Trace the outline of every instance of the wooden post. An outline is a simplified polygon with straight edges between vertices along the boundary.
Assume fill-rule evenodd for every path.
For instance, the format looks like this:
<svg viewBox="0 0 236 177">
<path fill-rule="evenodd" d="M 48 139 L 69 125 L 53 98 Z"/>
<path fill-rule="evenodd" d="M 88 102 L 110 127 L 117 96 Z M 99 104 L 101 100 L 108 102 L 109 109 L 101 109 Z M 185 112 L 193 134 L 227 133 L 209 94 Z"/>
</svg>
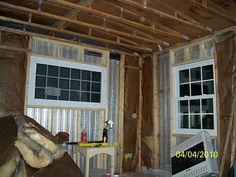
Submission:
<svg viewBox="0 0 236 177">
<path fill-rule="evenodd" d="M 143 61 L 141 60 L 143 60 L 140 56 L 139 61 L 139 68 L 140 66 L 139 75 L 139 110 L 138 114 L 137 131 L 137 138 L 138 154 L 138 160 L 137 171 L 140 172 L 141 170 L 141 132 L 142 126 L 143 104 L 143 71 L 142 73 L 143 69 L 142 70 L 143 66 Z"/>
<path fill-rule="evenodd" d="M 123 131 L 124 113 L 124 103 L 125 83 L 125 54 L 121 54 L 120 61 L 120 67 L 119 82 L 120 86 L 119 93 L 119 133 L 118 140 L 119 138 L 120 147 L 118 151 L 119 167 L 119 173 L 122 173 L 123 169 L 123 135 Z"/>
<path fill-rule="evenodd" d="M 152 62 L 153 86 L 153 107 L 152 111 L 153 123 L 153 157 L 154 159 L 153 164 L 153 168 L 160 168 L 160 161 L 159 157 L 160 149 L 160 140 L 159 142 L 160 134 L 160 108 L 159 95 L 158 91 L 159 77 L 157 73 L 158 66 L 157 59 L 157 54 L 153 54 L 152 57 Z"/>
<path fill-rule="evenodd" d="M 24 114 L 27 115 L 27 110 L 28 106 L 27 108 L 28 103 L 28 99 L 29 83 L 29 79 L 30 75 L 29 77 L 30 73 L 29 75 L 30 71 L 30 60 L 31 56 L 32 52 L 31 54 L 32 49 L 31 51 L 32 47 L 32 36 L 29 36 L 28 49 L 31 52 L 26 53 L 26 78 L 25 90 L 24 95 L 25 100 L 24 103 Z"/>
</svg>

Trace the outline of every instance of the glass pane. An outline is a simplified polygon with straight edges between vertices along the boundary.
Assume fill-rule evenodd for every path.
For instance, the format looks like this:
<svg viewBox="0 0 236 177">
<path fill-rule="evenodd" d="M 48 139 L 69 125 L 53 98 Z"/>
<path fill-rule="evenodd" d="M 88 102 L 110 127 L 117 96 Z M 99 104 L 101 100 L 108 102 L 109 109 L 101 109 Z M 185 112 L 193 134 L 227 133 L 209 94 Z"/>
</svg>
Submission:
<svg viewBox="0 0 236 177">
<path fill-rule="evenodd" d="M 47 99 L 53 100 L 57 100 L 57 96 L 47 95 L 46 98 Z"/>
<path fill-rule="evenodd" d="M 190 112 L 193 113 L 200 113 L 200 100 L 190 100 Z"/>
<path fill-rule="evenodd" d="M 58 79 L 56 78 L 48 78 L 47 83 L 48 88 L 49 87 L 53 87 L 57 88 L 58 86 Z"/>
<path fill-rule="evenodd" d="M 199 83 L 192 83 L 191 86 L 191 96 L 202 95 L 201 88 L 201 82 L 197 82 Z"/>
<path fill-rule="evenodd" d="M 90 71 L 82 70 L 82 80 L 86 80 L 90 81 L 91 77 L 91 72 Z"/>
<path fill-rule="evenodd" d="M 38 99 L 45 99 L 45 89 L 37 88 L 35 90 L 35 98 Z"/>
<path fill-rule="evenodd" d="M 46 77 L 36 76 L 36 87 L 45 87 L 46 85 Z"/>
<path fill-rule="evenodd" d="M 74 91 L 70 91 L 70 101 L 79 101 L 80 99 L 79 100 L 80 96 L 79 92 Z"/>
<path fill-rule="evenodd" d="M 179 72 L 179 75 L 180 83 L 184 83 L 189 82 L 189 70 L 183 70 Z"/>
<path fill-rule="evenodd" d="M 80 70 L 76 69 L 71 69 L 71 78 L 76 79 L 80 79 Z"/>
<path fill-rule="evenodd" d="M 190 56 L 191 60 L 197 59 L 201 58 L 200 57 L 199 45 L 194 45 L 196 46 L 193 46 L 189 48 Z"/>
<path fill-rule="evenodd" d="M 41 64 L 37 64 L 36 74 L 39 75 L 46 75 L 47 71 L 47 65 Z"/>
<path fill-rule="evenodd" d="M 206 65 L 208 66 L 203 66 L 202 68 L 203 80 L 212 79 L 213 79 L 213 65 Z"/>
<path fill-rule="evenodd" d="M 60 79 L 59 82 L 59 88 L 64 89 L 69 89 L 69 80 L 65 79 Z"/>
<path fill-rule="evenodd" d="M 190 91 L 189 84 L 182 84 L 184 85 L 180 85 L 180 97 L 189 96 L 190 96 Z"/>
<path fill-rule="evenodd" d="M 100 82 L 101 80 L 101 73 L 99 72 L 92 72 L 92 81 L 95 81 Z"/>
<path fill-rule="evenodd" d="M 179 49 L 181 50 L 177 50 L 174 54 L 175 56 L 175 63 L 177 63 L 175 64 L 180 63 L 184 61 L 184 49 Z"/>
<path fill-rule="evenodd" d="M 99 103 L 100 101 L 100 94 L 92 93 L 91 96 L 91 102 L 94 102 Z"/>
<path fill-rule="evenodd" d="M 70 69 L 69 68 L 61 67 L 60 68 L 60 77 L 69 78 L 70 76 Z"/>
<path fill-rule="evenodd" d="M 203 129 L 214 129 L 214 116 L 212 115 L 204 115 L 204 113 L 202 119 L 203 125 Z"/>
<path fill-rule="evenodd" d="M 60 95 L 59 100 L 69 100 L 69 91 L 67 91 L 61 90 L 61 94 Z"/>
<path fill-rule="evenodd" d="M 60 67 L 49 65 L 48 66 L 48 76 L 54 76 L 58 77 L 58 68 Z"/>
<path fill-rule="evenodd" d="M 88 82 L 82 81 L 81 90 L 84 91 L 90 91 L 90 82 Z"/>
<path fill-rule="evenodd" d="M 182 113 L 188 113 L 188 101 L 186 100 L 184 101 L 180 101 L 179 104 L 180 108 L 179 106 L 180 112 L 180 113 L 184 114 Z"/>
<path fill-rule="evenodd" d="M 86 102 L 90 102 L 90 93 L 82 92 L 81 93 L 81 101 Z"/>
<path fill-rule="evenodd" d="M 189 128 L 189 124 L 188 115 L 180 115 L 180 128 Z"/>
<path fill-rule="evenodd" d="M 201 124 L 200 115 L 190 115 L 190 128 L 195 129 L 201 129 Z"/>
<path fill-rule="evenodd" d="M 191 71 L 191 81 L 200 81 L 201 79 L 201 68 L 199 67 L 195 68 L 192 68 Z"/>
<path fill-rule="evenodd" d="M 213 113 L 213 99 L 202 99 L 202 112 L 205 113 Z"/>
<path fill-rule="evenodd" d="M 71 85 L 70 89 L 73 90 L 80 90 L 80 81 L 72 80 L 71 81 Z"/>
<path fill-rule="evenodd" d="M 99 83 L 92 83 L 92 91 L 95 92 L 100 92 L 101 90 L 101 84 Z"/>
<path fill-rule="evenodd" d="M 214 82 L 212 81 L 205 81 L 207 82 L 203 82 L 203 94 L 214 94 Z"/>
</svg>

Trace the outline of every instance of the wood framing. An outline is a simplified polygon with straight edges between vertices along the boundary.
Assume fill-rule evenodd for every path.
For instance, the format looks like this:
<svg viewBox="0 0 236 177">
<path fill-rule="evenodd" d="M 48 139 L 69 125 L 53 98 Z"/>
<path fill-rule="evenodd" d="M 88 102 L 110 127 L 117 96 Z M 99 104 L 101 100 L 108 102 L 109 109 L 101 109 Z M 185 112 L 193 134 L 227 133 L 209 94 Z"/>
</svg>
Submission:
<svg viewBox="0 0 236 177">
<path fill-rule="evenodd" d="M 176 21 L 184 24 L 187 25 L 200 29 L 206 31 L 210 32 L 209 29 L 208 29 L 204 26 L 197 24 L 193 23 L 195 22 L 190 22 L 180 18 L 174 16 L 163 12 L 158 10 L 151 7 L 147 7 L 147 6 L 145 7 L 141 4 L 131 0 L 117 0 L 117 1 L 130 6 L 137 8 L 137 9 L 146 11 L 155 15 L 159 15 L 157 16 L 168 18 L 168 19 Z"/>
<path fill-rule="evenodd" d="M 139 61 L 139 68 L 140 66 L 139 75 L 139 106 L 138 113 L 137 130 L 137 140 L 136 147 L 138 150 L 138 162 L 136 171 L 141 172 L 142 163 L 141 150 L 142 146 L 141 145 L 141 133 L 142 127 L 143 111 L 143 60 L 140 56 Z"/>
<path fill-rule="evenodd" d="M 61 29 L 65 29 L 68 25 L 69 24 L 64 21 L 58 21 L 56 22 L 51 26 Z M 67 14 L 64 15 L 64 16 L 72 19 L 75 18 L 78 13 L 78 11 L 76 10 L 69 10 Z M 82 0 L 77 4 L 80 4 L 82 6 L 87 6 L 91 5 L 94 1 L 95 0 Z"/>
<path fill-rule="evenodd" d="M 153 54 L 152 57 L 152 64 L 153 90 L 153 96 L 152 94 L 153 100 L 152 116 L 153 118 L 153 138 L 154 136 L 153 143 L 153 167 L 156 168 L 160 168 L 160 154 L 159 156 L 160 150 L 160 98 L 158 90 L 159 90 L 159 82 L 160 80 L 157 72 L 158 70 L 158 59 L 157 54 Z"/>
<path fill-rule="evenodd" d="M 119 173 L 122 173 L 123 169 L 123 150 L 123 133 L 124 115 L 124 105 L 125 87 L 125 56 L 123 53 L 120 58 L 120 64 L 119 85 L 120 85 L 119 92 L 119 133 L 118 137 L 120 145 L 118 156 L 119 164 Z"/>
<path fill-rule="evenodd" d="M 83 26 L 95 29 L 97 30 L 106 31 L 108 34 L 111 33 L 123 36 L 128 37 L 139 40 L 147 42 L 152 43 L 163 45 L 164 44 L 161 44 L 155 40 L 151 40 L 143 37 L 138 36 L 125 32 L 120 31 L 110 28 L 84 22 L 80 21 L 57 15 L 47 12 L 38 11 L 33 9 L 27 8 L 22 6 L 14 5 L 0 1 L 0 5 L 8 8 L 17 10 L 41 16 L 49 18 L 56 20 L 60 20 L 76 25 Z"/>
<path fill-rule="evenodd" d="M 46 0 L 48 1 L 65 6 L 66 7 L 67 7 L 82 11 L 104 18 L 111 20 L 127 25 L 132 26 L 138 28 L 142 30 L 146 30 L 153 33 L 154 32 L 170 35 L 171 34 L 163 30 L 158 29 L 154 27 L 152 27 L 146 26 L 140 23 L 135 22 L 121 17 L 116 16 L 106 13 L 103 12 L 98 10 L 89 8 L 84 6 L 82 6 L 78 4 L 71 3 L 67 1 L 61 0 Z M 181 36 L 176 36 L 181 38 L 183 37 Z"/>
</svg>

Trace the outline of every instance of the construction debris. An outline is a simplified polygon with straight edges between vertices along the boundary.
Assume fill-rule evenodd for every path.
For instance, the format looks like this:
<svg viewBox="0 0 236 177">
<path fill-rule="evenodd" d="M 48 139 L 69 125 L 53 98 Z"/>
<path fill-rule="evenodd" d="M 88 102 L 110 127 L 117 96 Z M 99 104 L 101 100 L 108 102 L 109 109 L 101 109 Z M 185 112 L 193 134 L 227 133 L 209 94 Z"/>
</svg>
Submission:
<svg viewBox="0 0 236 177">
<path fill-rule="evenodd" d="M 0 157 L 0 177 L 65 177 L 81 177 L 83 176 L 78 166 L 74 162 L 71 158 L 66 152 L 65 147 L 60 141 L 47 130 L 35 121 L 29 117 L 20 115 L 16 115 L 14 116 L 0 117 L 0 151 L 2 155 Z"/>
</svg>

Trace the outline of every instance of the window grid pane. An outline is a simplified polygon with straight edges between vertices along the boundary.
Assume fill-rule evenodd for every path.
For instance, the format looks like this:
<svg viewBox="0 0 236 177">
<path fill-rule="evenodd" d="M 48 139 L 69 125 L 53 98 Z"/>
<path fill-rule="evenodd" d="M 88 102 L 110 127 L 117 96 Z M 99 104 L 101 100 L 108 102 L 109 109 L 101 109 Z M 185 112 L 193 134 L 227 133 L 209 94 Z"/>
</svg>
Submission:
<svg viewBox="0 0 236 177">
<path fill-rule="evenodd" d="M 62 67 L 50 65 L 41 64 L 37 64 L 36 66 L 35 98 L 40 99 L 58 100 L 69 101 L 86 102 L 101 103 L 101 84 L 102 78 L 101 72 L 93 71 Z"/>
<path fill-rule="evenodd" d="M 179 128 L 183 129 L 204 129 L 213 130 L 214 128 L 214 86 L 213 65 L 209 65 L 204 66 L 191 68 L 182 70 L 179 70 L 179 97 L 178 106 Z"/>
</svg>

